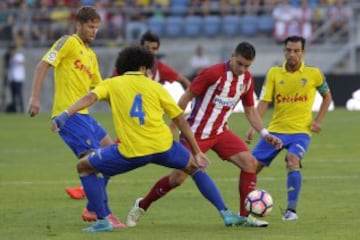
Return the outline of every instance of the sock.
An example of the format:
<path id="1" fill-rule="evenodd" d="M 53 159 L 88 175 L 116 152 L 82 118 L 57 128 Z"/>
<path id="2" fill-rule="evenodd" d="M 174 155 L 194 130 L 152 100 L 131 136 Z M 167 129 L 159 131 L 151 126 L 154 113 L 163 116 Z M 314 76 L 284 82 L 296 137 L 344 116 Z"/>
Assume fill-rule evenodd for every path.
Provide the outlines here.
<path id="1" fill-rule="evenodd" d="M 298 201 L 301 188 L 302 178 L 301 171 L 299 170 L 293 170 L 288 172 L 287 181 L 287 190 L 288 204 L 287 209 L 292 209 L 290 210 L 296 211 L 296 209 Z"/>
<path id="2" fill-rule="evenodd" d="M 149 208 L 152 203 L 153 202 L 159 199 L 165 195 L 175 187 L 171 187 L 170 185 L 169 176 L 164 176 L 166 177 L 161 178 L 152 188 L 149 192 L 139 204 L 139 207 L 145 210 L 145 211 Z"/>
<path id="3" fill-rule="evenodd" d="M 215 206 L 219 212 L 227 209 L 220 193 L 217 187 L 210 177 L 203 171 L 198 169 L 192 177 L 196 184 L 199 190 L 205 198 L 211 202 L 213 206 Z"/>
<path id="4" fill-rule="evenodd" d="M 239 184 L 238 186 L 240 197 L 240 205 L 239 203 L 240 209 L 240 215 L 243 216 L 248 216 L 248 214 L 249 214 L 245 208 L 245 204 L 244 204 L 246 197 L 251 191 L 255 190 L 256 186 L 256 173 L 251 173 L 243 171 L 241 171 L 240 176 Z"/>
<path id="5" fill-rule="evenodd" d="M 103 178 L 99 177 L 103 183 L 103 188 L 104 192 L 103 190 L 104 207 L 105 213 L 107 217 L 110 213 L 111 215 L 111 211 L 108 204 L 108 198 L 106 189 L 108 184 L 108 182 L 110 178 L 110 176 L 104 176 L 102 177 Z"/>
<path id="6" fill-rule="evenodd" d="M 110 178 L 109 176 L 105 176 L 101 177 L 102 176 L 97 176 L 99 179 L 99 181 L 103 182 L 103 186 L 104 192 L 103 191 L 104 207 L 106 216 L 112 213 L 108 205 L 108 198 L 106 189 L 108 182 Z M 95 212 L 95 208 L 94 204 L 93 204 L 89 201 L 88 200 L 86 207 L 89 211 L 94 212 Z"/>
<path id="7" fill-rule="evenodd" d="M 89 202 L 91 202 L 92 206 L 93 206 L 96 213 L 98 219 L 104 219 L 106 216 L 104 207 L 103 202 L 104 204 L 103 193 L 103 183 L 99 179 L 96 174 L 90 174 L 92 175 L 82 176 L 80 177 L 83 187 Z"/>

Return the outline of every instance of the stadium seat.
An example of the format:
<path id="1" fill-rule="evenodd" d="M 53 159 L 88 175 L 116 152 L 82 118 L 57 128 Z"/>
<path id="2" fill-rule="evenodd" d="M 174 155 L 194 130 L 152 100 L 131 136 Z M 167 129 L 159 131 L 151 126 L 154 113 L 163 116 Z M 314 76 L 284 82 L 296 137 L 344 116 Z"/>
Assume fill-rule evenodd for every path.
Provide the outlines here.
<path id="1" fill-rule="evenodd" d="M 222 18 L 222 33 L 226 36 L 235 36 L 240 34 L 240 28 L 241 20 L 240 16 L 234 15 L 227 15 Z"/>
<path id="2" fill-rule="evenodd" d="M 170 16 L 185 16 L 187 14 L 188 10 L 188 8 L 189 0 L 171 0 L 170 3 L 169 10 Z"/>
<path id="3" fill-rule="evenodd" d="M 252 37 L 256 35 L 258 31 L 258 19 L 256 15 L 248 14 L 241 17 L 241 19 L 240 30 L 242 35 L 248 37 Z"/>
<path id="4" fill-rule="evenodd" d="M 266 14 L 258 16 L 258 30 L 263 33 L 268 33 L 266 34 L 272 33 L 273 29 L 274 20 L 273 19 L 272 15 L 269 14 Z"/>
<path id="5" fill-rule="evenodd" d="M 160 37 L 164 36 L 163 35 L 163 30 L 165 23 L 165 19 L 160 17 L 150 17 L 147 22 L 147 26 L 149 30 L 150 30 L 156 34 Z"/>
<path id="6" fill-rule="evenodd" d="M 164 29 L 165 33 L 164 32 L 165 37 L 175 38 L 176 37 L 182 37 L 183 35 L 183 27 L 184 21 L 182 17 L 178 16 L 168 16 L 165 21 Z"/>
<path id="7" fill-rule="evenodd" d="M 184 35 L 187 37 L 197 37 L 201 35 L 202 34 L 202 30 L 203 18 L 199 16 L 189 16 L 184 19 Z"/>
<path id="8" fill-rule="evenodd" d="M 213 37 L 221 34 L 220 29 L 221 31 L 221 19 L 219 16 L 213 15 L 208 15 L 210 16 L 205 16 L 203 20 L 203 30 L 204 34 L 208 37 Z"/>

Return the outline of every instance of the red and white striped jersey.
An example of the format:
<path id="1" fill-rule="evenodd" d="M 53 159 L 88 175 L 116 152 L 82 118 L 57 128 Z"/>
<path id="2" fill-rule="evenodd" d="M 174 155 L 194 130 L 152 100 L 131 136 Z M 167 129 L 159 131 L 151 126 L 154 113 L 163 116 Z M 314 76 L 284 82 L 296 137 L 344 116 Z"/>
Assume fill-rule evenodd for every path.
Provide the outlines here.
<path id="1" fill-rule="evenodd" d="M 148 78 L 152 79 L 157 82 L 164 84 L 164 82 L 169 82 L 171 83 L 177 80 L 179 76 L 179 73 L 178 73 L 173 69 L 169 66 L 160 61 L 156 60 L 155 61 L 154 66 L 152 70 L 148 70 L 147 74 L 146 74 Z M 117 76 L 119 75 L 116 69 L 114 67 L 111 77 Z"/>
<path id="2" fill-rule="evenodd" d="M 164 84 L 165 81 L 169 82 L 173 82 L 178 78 L 179 74 L 169 66 L 160 61 L 156 60 L 154 64 L 154 68 L 152 70 L 148 70 L 147 75 L 147 76 L 157 82 Z"/>
<path id="3" fill-rule="evenodd" d="M 211 66 L 203 70 L 193 81 L 190 86 L 190 91 L 196 96 L 193 103 L 191 113 L 187 119 L 194 134 L 197 139 L 206 139 L 221 134 L 224 130 L 228 129 L 227 121 L 236 105 L 241 99 L 243 106 L 254 106 L 254 81 L 252 75 L 248 71 L 241 75 L 237 76 L 232 73 L 229 67 L 229 61 Z"/>

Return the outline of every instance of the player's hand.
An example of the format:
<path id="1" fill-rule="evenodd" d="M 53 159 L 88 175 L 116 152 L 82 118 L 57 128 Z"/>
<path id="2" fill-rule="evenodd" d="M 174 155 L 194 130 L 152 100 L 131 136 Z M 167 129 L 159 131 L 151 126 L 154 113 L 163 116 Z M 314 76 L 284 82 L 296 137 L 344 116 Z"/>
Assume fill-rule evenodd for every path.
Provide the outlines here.
<path id="1" fill-rule="evenodd" d="M 201 152 L 197 154 L 194 157 L 196 162 L 201 169 L 205 170 L 209 167 L 210 163 L 210 161 L 207 157 L 203 152 Z"/>
<path id="2" fill-rule="evenodd" d="M 311 127 L 311 131 L 314 133 L 320 133 L 321 131 L 321 124 L 317 122 L 313 121 Z"/>
<path id="3" fill-rule="evenodd" d="M 267 142 L 273 145 L 277 149 L 281 149 L 283 146 L 283 142 L 277 137 L 269 133 L 268 135 L 267 133 L 264 137 L 266 141 Z"/>
<path id="4" fill-rule="evenodd" d="M 248 144 L 251 144 L 254 137 L 255 131 L 255 129 L 251 128 L 250 128 L 246 134 L 245 142 Z"/>
<path id="5" fill-rule="evenodd" d="M 40 104 L 39 100 L 33 99 L 34 98 L 30 98 L 29 102 L 28 113 L 31 116 L 29 117 L 34 117 L 36 115 L 40 112 Z"/>
<path id="6" fill-rule="evenodd" d="M 60 129 L 64 126 L 66 122 L 69 117 L 68 113 L 66 112 L 64 112 L 54 118 L 52 121 L 52 124 L 51 129 L 53 132 L 57 132 L 61 130 Z"/>

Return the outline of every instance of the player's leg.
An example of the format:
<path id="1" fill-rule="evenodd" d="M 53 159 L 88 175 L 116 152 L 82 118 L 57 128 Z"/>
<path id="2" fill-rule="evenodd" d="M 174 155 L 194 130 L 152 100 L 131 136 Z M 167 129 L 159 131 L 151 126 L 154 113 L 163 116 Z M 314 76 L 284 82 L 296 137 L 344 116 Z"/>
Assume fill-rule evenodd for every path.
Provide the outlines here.
<path id="1" fill-rule="evenodd" d="M 302 183 L 301 164 L 301 160 L 307 150 L 310 141 L 310 137 L 306 134 L 291 134 L 286 136 L 288 144 L 288 152 L 285 158 L 288 172 L 287 175 L 287 196 L 288 202 L 286 211 L 282 219 L 285 221 L 289 221 L 298 219 L 298 216 L 296 210 L 298 204 Z"/>
<path id="2" fill-rule="evenodd" d="M 164 196 L 173 189 L 181 185 L 186 179 L 188 175 L 181 170 L 176 170 L 176 169 L 172 171 L 170 175 L 165 176 L 158 180 L 145 197 L 136 199 L 133 208 L 132 212 L 136 213 L 133 218 L 137 218 L 137 215 L 142 214 L 150 207 L 152 203 L 158 200 Z M 214 140 L 197 140 L 199 146 L 202 152 L 206 152 L 212 147 L 215 142 Z M 181 143 L 188 149 L 190 149 L 189 145 L 185 139 L 181 137 L 180 139 Z M 136 222 L 132 220 L 133 216 L 132 218 L 130 214 L 127 225 L 135 226 Z"/>
<path id="3" fill-rule="evenodd" d="M 111 222 L 111 218 L 106 212 L 103 192 L 105 191 L 103 182 L 100 178 L 96 177 L 97 173 L 99 172 L 107 176 L 111 176 L 125 172 L 126 172 L 149 163 L 141 159 L 137 161 L 135 160 L 125 160 L 119 152 L 117 144 L 98 149 L 94 152 L 86 156 L 79 161 L 77 168 L 80 178 L 89 201 L 93 204 L 94 210 L 96 213 L 97 219 L 96 224 L 83 230 L 92 232 L 97 231 L 110 231 L 114 228 Z"/>
<path id="4" fill-rule="evenodd" d="M 97 220 L 95 224 L 87 228 L 82 230 L 88 232 L 93 232 L 112 231 L 113 228 L 107 217 L 104 206 L 104 197 L 103 192 L 105 192 L 103 183 L 101 179 L 97 177 L 97 171 L 90 165 L 89 161 L 88 156 L 86 156 L 80 160 L 77 165 L 78 174 L 83 187 L 89 202 L 91 202 L 93 207 L 96 214 Z"/>
<path id="5" fill-rule="evenodd" d="M 287 174 L 287 180 L 286 184 L 287 192 L 287 199 L 288 201 L 286 211 L 282 219 L 285 221 L 295 220 L 299 218 L 296 212 L 296 208 L 298 203 L 300 193 L 302 182 L 302 175 L 300 169 L 300 159 L 295 156 L 294 154 L 288 153 L 285 158 L 286 163 L 288 171 Z"/>
<path id="6" fill-rule="evenodd" d="M 194 158 L 186 148 L 182 145 L 178 143 L 174 142 L 172 148 L 167 152 L 167 156 L 164 157 L 158 164 L 169 167 L 179 169 L 184 169 L 182 170 L 191 176 L 196 185 L 203 197 L 207 199 L 218 211 L 224 222 L 226 226 L 241 225 L 246 222 L 246 218 L 241 217 L 236 214 L 232 213 L 226 206 L 224 202 L 221 194 L 217 187 L 213 181 L 208 175 L 205 171 L 201 170 L 197 165 Z"/>
<path id="7" fill-rule="evenodd" d="M 116 215 L 112 213 L 112 212 L 109 206 L 108 199 L 107 191 L 103 191 L 104 197 L 104 201 L 105 211 L 107 214 L 109 220 L 113 227 L 122 229 L 126 228 L 126 225 L 122 223 Z M 97 122 L 96 125 L 97 127 L 95 132 L 95 136 L 97 136 L 97 139 L 100 139 L 100 143 L 101 147 L 111 146 L 111 145 L 115 144 L 115 143 L 108 134 L 107 135 L 105 131 Z M 104 189 L 106 189 L 111 176 L 103 175 L 102 178 L 104 186 Z"/>
<path id="8" fill-rule="evenodd" d="M 255 189 L 256 185 L 256 161 L 249 151 L 247 147 L 241 139 L 237 135 L 230 131 L 226 131 L 217 137 L 217 142 L 212 149 L 218 154 L 220 158 L 225 159 L 229 161 L 235 165 L 241 170 L 239 176 L 238 187 L 240 199 L 239 204 L 239 211 L 241 216 L 248 216 L 248 213 L 245 208 L 244 203 L 246 197 L 251 191 Z"/>
<path id="9" fill-rule="evenodd" d="M 151 204 L 164 196 L 170 191 L 175 188 L 179 186 L 184 182 L 188 175 L 182 171 L 180 170 L 174 170 L 168 175 L 163 177 L 159 180 L 158 180 L 145 197 L 138 201 L 137 205 L 144 211 L 145 211 L 149 208 Z"/>

